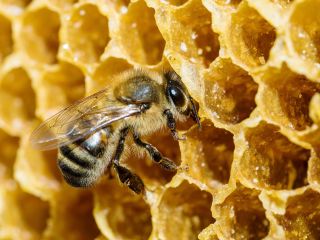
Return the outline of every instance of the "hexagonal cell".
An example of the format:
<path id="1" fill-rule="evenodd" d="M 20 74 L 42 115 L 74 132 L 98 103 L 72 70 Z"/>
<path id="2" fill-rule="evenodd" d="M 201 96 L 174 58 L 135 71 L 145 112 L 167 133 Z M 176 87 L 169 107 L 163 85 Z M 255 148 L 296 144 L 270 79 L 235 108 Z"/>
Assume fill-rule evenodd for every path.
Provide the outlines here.
<path id="1" fill-rule="evenodd" d="M 207 67 L 217 58 L 219 54 L 220 44 L 218 38 L 218 34 L 212 31 L 211 22 L 211 18 L 208 22 L 208 20 L 203 23 L 196 26 L 192 29 L 192 33 L 191 37 L 194 41 L 195 47 L 197 48 L 197 52 L 198 56 L 202 59 L 203 64 Z"/>
<path id="2" fill-rule="evenodd" d="M 302 194 L 297 195 L 289 198 L 287 201 L 285 215 L 276 215 L 277 221 L 283 228 L 285 232 L 286 239 L 290 240 L 299 239 L 317 239 L 320 234 L 319 222 L 320 224 L 320 194 L 310 189 L 308 189 Z"/>
<path id="3" fill-rule="evenodd" d="M 288 43 L 289 49 L 294 56 L 296 56 L 305 64 L 301 65 L 300 61 L 298 64 L 299 68 L 306 68 L 298 71 L 301 72 L 312 75 L 315 79 L 319 79 L 320 73 L 319 67 L 320 61 L 320 17 L 317 10 L 320 8 L 320 3 L 317 1 L 308 0 L 301 2 L 297 3 L 294 8 L 290 15 L 286 30 L 286 40 Z"/>
<path id="4" fill-rule="evenodd" d="M 33 119 L 35 115 L 35 94 L 33 90 L 31 80 L 25 70 L 20 67 L 10 69 L 10 70 L 3 74 L 0 80 L 0 96 L 1 102 L 5 102 L 7 104 L 1 104 L 0 109 L 0 115 L 3 122 L 8 130 L 13 133 L 18 134 L 25 128 L 25 125 Z"/>
<path id="5" fill-rule="evenodd" d="M 2 182 L 5 179 L 13 178 L 13 166 L 15 161 L 16 155 L 19 145 L 19 139 L 15 137 L 13 137 L 9 135 L 2 130 L 0 128 L 0 140 L 1 144 L 0 149 L 0 178 Z"/>
<path id="6" fill-rule="evenodd" d="M 239 174 L 244 180 L 247 183 L 258 188 L 267 189 L 295 189 L 307 185 L 307 175 L 308 161 L 310 157 L 310 151 L 292 143 L 284 136 L 279 131 L 279 127 L 262 122 L 256 127 L 245 130 L 245 140 L 246 144 L 242 151 L 242 155 L 239 164 Z"/>
<path id="7" fill-rule="evenodd" d="M 14 181 L 11 180 L 0 183 L 2 184 L 0 194 L 1 201 L 4 207 L 0 209 L 0 221 L 1 235 L 6 237 L 4 239 L 41 239 L 43 233 L 46 228 L 49 217 L 49 204 L 30 194 L 23 192 Z"/>
<path id="8" fill-rule="evenodd" d="M 158 211 L 156 218 L 157 226 L 154 226 L 158 239 L 197 239 L 199 233 L 210 224 L 214 222 L 214 220 L 211 214 L 210 207 L 212 203 L 212 196 L 208 192 L 202 191 L 194 184 L 190 184 L 186 181 L 183 181 L 180 185 L 174 188 L 167 188 L 160 201 L 158 207 L 157 205 Z"/>
<path id="9" fill-rule="evenodd" d="M 81 70 L 75 66 L 66 62 L 62 62 L 59 64 L 51 67 L 42 72 L 41 77 L 39 77 L 39 81 L 37 84 L 36 94 L 37 100 L 37 115 L 42 117 L 43 119 L 47 118 L 68 105 L 83 97 L 85 93 L 85 89 L 84 76 Z"/>
<path id="10" fill-rule="evenodd" d="M 110 39 L 109 34 L 108 20 L 106 16 L 102 15 L 97 6 L 90 4 L 85 4 L 79 5 L 73 9 L 69 20 L 64 22 L 61 33 L 61 40 L 63 43 L 61 46 L 59 55 L 68 57 L 68 60 L 75 62 L 79 62 L 87 64 L 91 63 L 98 62 L 101 55 Z"/>
<path id="11" fill-rule="evenodd" d="M 88 82 L 89 83 L 85 86 L 88 90 L 88 92 L 92 92 L 92 93 L 98 90 L 100 90 L 107 87 L 112 84 L 115 80 L 115 76 L 132 68 L 133 66 L 129 64 L 126 60 L 120 58 L 110 57 L 100 64 L 96 69 L 92 76 L 92 81 Z"/>
<path id="12" fill-rule="evenodd" d="M 22 140 L 21 138 L 20 143 L 20 147 L 18 152 L 16 161 L 14 167 L 14 177 L 19 183 L 22 188 L 35 195 L 43 199 L 50 200 L 54 197 L 54 195 L 61 187 L 62 177 L 60 172 L 57 166 L 57 150 L 47 151 L 38 151 L 34 149 L 31 145 L 29 138 L 31 131 L 35 128 L 36 124 L 33 124 L 33 126 L 23 132 Z"/>
<path id="13" fill-rule="evenodd" d="M 181 8 L 174 9 L 163 7 L 156 10 L 156 18 L 160 31 L 161 31 L 166 42 L 166 49 L 178 53 L 192 63 L 198 63 L 206 67 L 208 67 L 212 61 L 218 57 L 220 47 L 217 33 L 213 32 L 211 26 L 211 13 L 204 7 L 200 1 L 191 0 Z M 171 59 L 169 55 L 167 59 Z M 177 34 L 178 32 L 182 34 Z"/>
<path id="14" fill-rule="evenodd" d="M 8 19 L 4 16 L 0 14 L 0 57 L 0 63 L 3 61 L 6 56 L 10 54 L 13 50 L 13 45 L 12 34 L 11 23 L 9 19 Z"/>
<path id="15" fill-rule="evenodd" d="M 204 184 L 213 189 L 222 184 L 226 184 L 229 180 L 234 148 L 233 139 L 233 135 L 229 132 L 223 129 L 215 128 L 210 121 L 203 122 L 201 131 L 195 126 L 186 133 L 187 140 L 180 142 L 183 162 L 182 166 L 188 166 L 187 174 Z"/>
<path id="16" fill-rule="evenodd" d="M 51 216 L 50 221 L 48 227 L 46 231 L 46 239 L 76 239 L 91 240 L 98 236 L 100 232 L 95 222 L 93 215 L 93 194 L 89 190 L 83 189 L 76 189 L 65 185 L 60 192 L 55 195 L 55 198 L 51 202 Z"/>
<path id="17" fill-rule="evenodd" d="M 257 239 L 262 239 L 268 234 L 269 230 L 269 222 L 266 217 L 265 209 L 264 209 L 262 204 L 258 197 L 259 193 L 258 191 L 246 188 L 239 184 L 233 192 L 227 196 L 221 204 L 215 205 L 213 207 L 213 214 L 216 218 L 216 222 L 215 225 L 219 236 L 223 236 L 224 239 L 233 239 L 237 240 L 244 239 L 252 240 Z"/>
<path id="18" fill-rule="evenodd" d="M 158 28 L 154 18 L 154 10 L 148 7 L 145 2 L 140 0 L 130 4 L 120 19 L 120 24 L 119 31 L 115 37 L 119 42 L 121 47 L 128 56 L 131 61 L 141 64 L 155 65 L 161 61 L 164 47 L 165 43 L 161 34 Z M 141 17 L 141 13 L 143 13 L 143 17 Z"/>
<path id="19" fill-rule="evenodd" d="M 249 117 L 251 113 L 256 106 L 255 100 L 255 96 L 258 89 L 258 85 L 253 80 L 251 76 L 246 71 L 235 65 L 228 59 L 217 59 L 204 74 L 205 94 L 204 100 L 209 114 L 215 119 L 222 122 L 232 124 L 236 124 Z"/>
<path id="20" fill-rule="evenodd" d="M 312 121 L 309 115 L 309 103 L 312 97 L 315 93 L 320 91 L 320 84 L 308 80 L 305 76 L 297 74 L 290 70 L 285 65 L 280 69 L 270 67 L 267 71 L 261 72 L 256 76 L 262 81 L 259 88 L 256 100 L 261 111 L 265 118 L 270 120 L 289 129 L 301 131 L 312 125 Z"/>
<path id="21" fill-rule="evenodd" d="M 255 67 L 265 64 L 269 58 L 269 52 L 273 45 L 276 38 L 276 30 L 263 18 L 259 14 L 256 10 L 248 6 L 247 2 L 242 2 L 239 6 L 236 12 L 232 15 L 230 24 L 226 30 L 224 38 L 231 57 L 235 63 L 242 67 L 246 70 L 250 70 Z"/>
<path id="22" fill-rule="evenodd" d="M 175 173 L 164 170 L 161 166 L 151 159 L 150 155 L 148 154 L 146 150 L 140 147 L 136 146 L 136 144 L 128 141 L 128 149 L 130 149 L 130 154 L 124 154 L 122 162 L 129 167 L 133 171 L 141 177 L 148 190 L 152 190 L 156 187 L 160 187 L 163 186 L 171 180 Z M 167 157 L 173 161 L 179 166 L 181 162 L 181 156 L 178 142 L 172 138 L 171 134 L 167 130 L 162 132 L 158 132 L 149 136 L 143 137 L 142 136 L 142 140 L 151 144 L 157 148 L 163 156 Z"/>
<path id="23" fill-rule="evenodd" d="M 19 50 L 23 52 L 30 62 L 37 62 L 47 64 L 52 64 L 57 62 L 57 55 L 59 44 L 59 36 L 60 20 L 59 15 L 55 12 L 47 8 L 43 8 L 37 9 L 30 11 L 26 12 L 21 20 L 21 25 L 18 32 L 17 43 Z"/>
<path id="24" fill-rule="evenodd" d="M 107 180 L 100 183 L 95 189 L 95 202 L 94 217 L 102 233 L 107 237 L 111 239 L 136 240 L 147 239 L 151 233 L 152 229 L 152 225 L 150 208 L 147 203 L 143 200 L 142 196 L 133 194 L 126 186 L 121 186 L 116 180 Z"/>

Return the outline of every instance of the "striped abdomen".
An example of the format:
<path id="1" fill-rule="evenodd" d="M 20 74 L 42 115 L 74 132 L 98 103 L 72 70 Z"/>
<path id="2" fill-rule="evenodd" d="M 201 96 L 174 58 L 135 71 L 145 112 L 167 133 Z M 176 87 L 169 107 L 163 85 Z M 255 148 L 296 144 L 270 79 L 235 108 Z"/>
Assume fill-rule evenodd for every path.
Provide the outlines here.
<path id="1" fill-rule="evenodd" d="M 106 163 L 103 158 L 106 151 L 107 145 L 107 138 L 110 132 L 106 130 L 102 130 L 92 135 L 86 139 L 81 139 L 71 144 L 59 147 L 58 161 L 58 165 L 61 171 L 63 176 L 67 182 L 71 185 L 75 187 L 86 187 L 92 185 L 98 178 L 103 172 Z"/>

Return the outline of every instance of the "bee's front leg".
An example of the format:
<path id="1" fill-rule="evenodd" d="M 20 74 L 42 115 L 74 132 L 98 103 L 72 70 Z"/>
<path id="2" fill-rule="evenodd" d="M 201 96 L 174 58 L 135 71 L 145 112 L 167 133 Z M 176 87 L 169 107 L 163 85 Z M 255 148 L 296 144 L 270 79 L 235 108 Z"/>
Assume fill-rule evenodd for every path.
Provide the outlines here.
<path id="1" fill-rule="evenodd" d="M 167 126 L 170 130 L 172 135 L 175 140 L 184 140 L 186 139 L 185 136 L 180 137 L 177 132 L 176 129 L 176 123 L 172 113 L 169 109 L 167 109 L 163 112 L 166 116 L 167 120 Z"/>
<path id="2" fill-rule="evenodd" d="M 120 136 L 119 140 L 113 160 L 112 164 L 119 177 L 120 181 L 126 185 L 133 191 L 138 194 L 142 193 L 144 190 L 144 185 L 140 177 L 133 173 L 128 169 L 120 165 L 120 158 L 122 153 L 124 149 L 124 145 L 126 137 L 129 131 L 129 130 L 128 126 L 120 131 Z"/>
<path id="3" fill-rule="evenodd" d="M 148 152 L 153 160 L 157 163 L 163 168 L 168 171 L 172 171 L 172 172 L 176 171 L 178 167 L 177 166 L 173 161 L 167 158 L 162 156 L 162 154 L 158 151 L 159 150 L 149 143 L 144 142 L 140 139 L 138 134 L 136 133 L 133 134 L 133 135 L 135 143 L 141 147 L 145 148 Z"/>

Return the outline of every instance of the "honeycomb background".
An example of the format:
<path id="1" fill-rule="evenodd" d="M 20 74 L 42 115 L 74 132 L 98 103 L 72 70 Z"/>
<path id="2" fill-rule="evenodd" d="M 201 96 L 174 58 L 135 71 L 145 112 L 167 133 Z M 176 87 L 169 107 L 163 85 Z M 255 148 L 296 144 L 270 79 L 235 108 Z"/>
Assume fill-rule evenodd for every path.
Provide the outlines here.
<path id="1" fill-rule="evenodd" d="M 139 240 L 152 239 L 156 240 L 277 239 L 320 239 L 320 83 L 320 0 L 131 0 L 0 0 L 0 239 Z M 203 129 L 199 132 L 196 126 L 180 131 L 188 137 L 186 141 L 175 142 L 166 132 L 150 139 L 165 155 L 186 167 L 174 176 L 160 169 L 145 156 L 129 156 L 124 162 L 141 176 L 147 187 L 146 198 L 134 195 L 115 180 L 103 179 L 93 188 L 79 190 L 67 186 L 62 180 L 56 166 L 56 151 L 40 152 L 31 148 L 28 141 L 30 132 L 44 119 L 76 100 L 107 86 L 114 79 L 114 75 L 134 67 L 140 67 L 160 71 L 170 65 L 182 78 L 192 95 L 200 104 L 200 114 L 203 120 Z"/>

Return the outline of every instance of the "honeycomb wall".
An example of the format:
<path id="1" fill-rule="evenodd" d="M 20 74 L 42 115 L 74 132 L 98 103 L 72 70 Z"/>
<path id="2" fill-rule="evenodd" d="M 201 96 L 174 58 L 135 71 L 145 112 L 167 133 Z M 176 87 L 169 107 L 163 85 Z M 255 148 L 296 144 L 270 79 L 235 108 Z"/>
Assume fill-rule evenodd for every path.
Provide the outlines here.
<path id="1" fill-rule="evenodd" d="M 0 239 L 31 239 L 162 240 L 299 239 L 319 239 L 320 210 L 320 27 L 320 0 L 137 0 L 79 0 L 1 0 L 0 6 Z M 199 104 L 202 126 L 201 130 L 191 124 L 183 124 L 178 131 L 186 136 L 186 140 L 177 142 L 167 133 L 159 133 L 145 138 L 182 167 L 176 174 L 167 172 L 152 163 L 148 156 L 131 154 L 123 160 L 126 166 L 140 175 L 146 186 L 146 196 L 135 195 L 115 179 L 104 176 L 95 187 L 75 190 L 64 182 L 56 165 L 57 151 L 40 152 L 30 146 L 29 135 L 36 126 L 50 116 L 73 102 L 117 82 L 114 76 L 132 68 L 144 68 L 155 71 L 172 68 L 180 75 L 192 96 Z"/>

